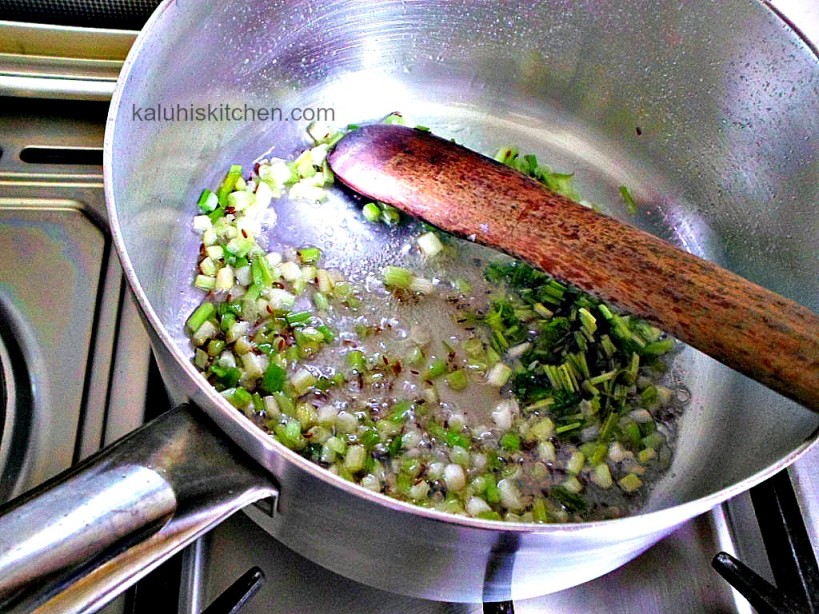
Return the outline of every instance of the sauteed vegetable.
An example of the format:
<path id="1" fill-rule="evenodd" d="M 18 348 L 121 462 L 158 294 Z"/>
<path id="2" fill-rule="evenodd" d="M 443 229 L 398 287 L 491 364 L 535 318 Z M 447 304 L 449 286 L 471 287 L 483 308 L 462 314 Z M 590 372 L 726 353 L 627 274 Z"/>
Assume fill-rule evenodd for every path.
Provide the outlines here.
<path id="1" fill-rule="evenodd" d="M 675 391 L 660 384 L 674 341 L 659 330 L 525 264 L 499 255 L 483 267 L 483 280 L 456 275 L 467 265 L 458 240 L 421 227 L 414 245 L 417 267 L 386 265 L 379 278 L 352 281 L 323 258 L 321 245 L 295 245 L 281 252 L 265 250 L 265 229 L 276 224 L 271 202 L 286 194 L 292 199 L 322 201 L 334 179 L 324 159 L 329 148 L 342 135 L 314 124 L 308 131 L 315 144 L 292 160 L 261 160 L 250 174 L 233 165 L 215 191 L 203 190 L 192 225 L 203 241 L 194 285 L 208 294 L 186 322 L 195 349 L 194 364 L 227 400 L 288 447 L 337 474 L 368 489 L 439 510 L 486 519 L 534 522 L 576 521 L 622 516 L 645 499 L 649 484 L 671 461 L 672 420 L 678 407 Z M 496 159 L 576 199 L 570 174 L 556 173 L 533 157 L 504 147 Z M 391 226 L 401 223 L 399 211 L 380 203 L 363 203 L 362 214 L 369 223 Z M 425 325 L 424 310 L 433 307 L 448 312 L 452 330 L 432 330 Z M 393 309 L 394 317 L 380 317 L 375 303 Z"/>

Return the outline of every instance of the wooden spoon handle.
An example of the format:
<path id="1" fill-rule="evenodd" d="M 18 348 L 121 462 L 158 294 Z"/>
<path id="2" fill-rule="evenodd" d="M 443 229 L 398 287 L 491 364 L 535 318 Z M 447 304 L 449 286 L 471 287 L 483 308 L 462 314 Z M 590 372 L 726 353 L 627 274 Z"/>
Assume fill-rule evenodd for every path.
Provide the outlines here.
<path id="1" fill-rule="evenodd" d="M 551 191 L 534 180 L 491 159 L 423 131 L 392 125 L 370 125 L 349 133 L 335 146 L 328 159 L 332 170 L 345 185 L 370 198 L 389 203 L 444 230 L 502 250 L 650 322 L 718 360 L 814 410 L 819 412 L 819 318 L 813 311 L 634 227 L 600 214 Z"/>

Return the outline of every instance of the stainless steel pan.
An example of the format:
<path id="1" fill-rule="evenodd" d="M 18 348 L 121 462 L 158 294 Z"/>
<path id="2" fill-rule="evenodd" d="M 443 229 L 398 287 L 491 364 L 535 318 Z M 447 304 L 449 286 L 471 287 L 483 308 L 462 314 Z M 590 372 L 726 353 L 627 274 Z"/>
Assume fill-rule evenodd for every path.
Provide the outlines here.
<path id="1" fill-rule="evenodd" d="M 273 441 L 222 400 L 195 372 L 182 325 L 199 298 L 189 284 L 198 244 L 188 225 L 198 191 L 217 182 L 229 163 L 249 164 L 275 144 L 277 154 L 289 155 L 303 145 L 306 121 L 250 121 L 152 122 L 139 119 L 141 108 L 197 105 L 333 109 L 339 123 L 375 119 L 397 109 L 437 131 L 480 151 L 515 142 L 561 169 L 575 169 L 583 192 L 621 217 L 616 187 L 626 183 L 648 207 L 628 220 L 816 310 L 817 301 L 819 69 L 816 53 L 764 4 L 743 0 L 698 3 L 565 1 L 539 3 L 474 1 L 368 2 L 241 0 L 216 4 L 166 1 L 148 23 L 128 58 L 110 109 L 105 147 L 105 181 L 114 242 L 149 327 L 167 385 L 178 401 L 192 401 L 123 441 L 63 481 L 40 490 L 39 497 L 12 504 L 0 524 L 0 607 L 67 611 L 98 607 L 142 574 L 231 513 L 260 498 L 265 504 L 247 511 L 283 543 L 336 572 L 383 589 L 434 599 L 474 601 L 529 597 L 580 584 L 630 560 L 686 520 L 762 480 L 794 461 L 814 441 L 819 417 L 688 348 L 675 364 L 690 389 L 691 401 L 682 421 L 673 466 L 653 491 L 644 513 L 623 519 L 575 525 L 511 525 L 444 515 L 389 499 L 338 479 Z M 338 200 L 331 211 L 311 208 L 284 214 L 273 241 L 321 240 L 332 258 L 351 268 L 384 245 L 380 236 L 358 234 L 351 205 Z"/>

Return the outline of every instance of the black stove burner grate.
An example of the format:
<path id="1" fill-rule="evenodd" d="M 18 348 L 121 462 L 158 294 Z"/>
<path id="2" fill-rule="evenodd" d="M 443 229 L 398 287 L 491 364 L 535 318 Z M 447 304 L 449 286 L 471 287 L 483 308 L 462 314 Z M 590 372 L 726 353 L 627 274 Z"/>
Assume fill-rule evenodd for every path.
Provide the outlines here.
<path id="1" fill-rule="evenodd" d="M 772 585 L 738 560 L 723 552 L 718 554 L 713 561 L 714 568 L 745 597 L 760 614 L 819 614 L 819 569 L 796 497 L 787 472 L 783 471 L 750 490 L 750 494 L 758 520 L 776 584 Z"/>
<path id="2" fill-rule="evenodd" d="M 140 30 L 156 7 L 160 4 L 159 0 L 0 0 L 0 14 L 4 20 L 69 26 Z"/>

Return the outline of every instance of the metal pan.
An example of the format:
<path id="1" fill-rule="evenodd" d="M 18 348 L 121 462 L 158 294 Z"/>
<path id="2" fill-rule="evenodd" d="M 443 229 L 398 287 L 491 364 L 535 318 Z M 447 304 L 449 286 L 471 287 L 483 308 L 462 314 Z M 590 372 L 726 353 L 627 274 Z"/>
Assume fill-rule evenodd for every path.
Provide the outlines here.
<path id="1" fill-rule="evenodd" d="M 167 1 L 154 14 L 131 51 L 112 102 L 105 142 L 105 182 L 114 242 L 149 328 L 165 380 L 176 399 L 196 404 L 174 410 L 26 500 L 12 503 L 0 523 L 0 607 L 66 612 L 98 607 L 172 553 L 254 499 L 265 503 L 247 511 L 278 539 L 312 560 L 358 581 L 408 595 L 462 602 L 526 598 L 579 584 L 624 564 L 687 520 L 788 466 L 814 442 L 819 417 L 687 348 L 675 366 L 689 388 L 692 400 L 681 422 L 674 462 L 641 513 L 618 520 L 569 525 L 504 524 L 446 515 L 392 500 L 341 480 L 281 446 L 232 408 L 196 374 L 182 324 L 199 299 L 189 281 L 199 245 L 188 227 L 194 201 L 203 186 L 216 184 L 229 163 L 249 164 L 275 144 L 278 154 L 289 155 L 303 145 L 306 121 L 146 121 L 143 109 L 179 107 L 332 108 L 339 122 L 370 120 L 399 108 L 435 131 L 484 152 L 513 142 L 564 169 L 575 169 L 584 193 L 619 217 L 617 186 L 627 184 L 648 207 L 630 221 L 816 310 L 817 245 L 819 64 L 816 53 L 763 3 L 735 0 L 691 6 L 670 2 L 395 2 L 237 0 L 216 4 Z M 288 218 L 286 210 L 271 241 L 318 241 L 341 266 L 364 266 L 383 239 L 355 232 L 352 205 L 340 199 L 326 209 L 308 208 Z"/>

